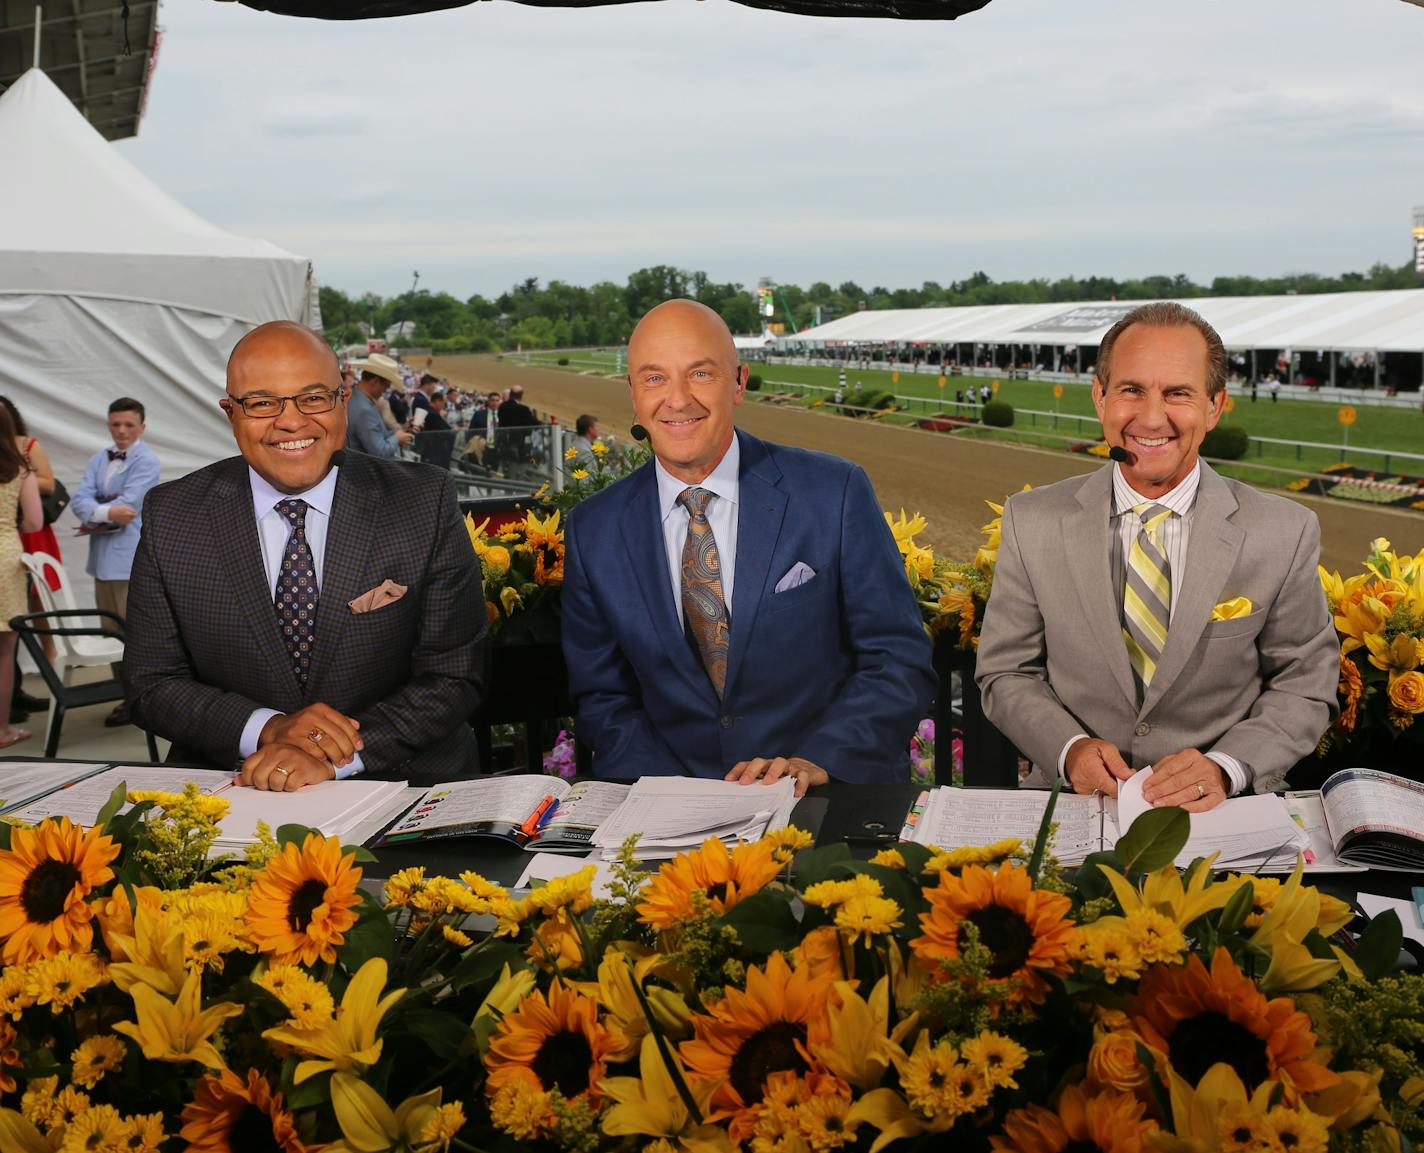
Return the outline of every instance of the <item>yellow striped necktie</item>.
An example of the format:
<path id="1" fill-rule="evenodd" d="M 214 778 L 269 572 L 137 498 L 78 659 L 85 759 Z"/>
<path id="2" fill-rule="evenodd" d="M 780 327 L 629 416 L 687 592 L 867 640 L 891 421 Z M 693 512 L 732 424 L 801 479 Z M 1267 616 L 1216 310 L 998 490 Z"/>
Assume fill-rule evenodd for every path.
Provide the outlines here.
<path id="1" fill-rule="evenodd" d="M 1139 700 L 1151 682 L 1166 643 L 1171 605 L 1171 581 L 1170 566 L 1159 530 L 1174 513 L 1171 509 L 1153 502 L 1143 502 L 1133 507 L 1142 524 L 1129 550 L 1126 569 L 1123 633 L 1133 670 L 1140 687 Z"/>

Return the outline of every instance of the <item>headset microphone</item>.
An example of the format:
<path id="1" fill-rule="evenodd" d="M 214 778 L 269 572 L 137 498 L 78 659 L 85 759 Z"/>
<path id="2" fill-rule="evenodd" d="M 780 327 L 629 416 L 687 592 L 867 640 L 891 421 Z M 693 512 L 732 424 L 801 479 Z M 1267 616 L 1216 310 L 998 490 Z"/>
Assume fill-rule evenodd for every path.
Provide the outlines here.
<path id="1" fill-rule="evenodd" d="M 1133 463 L 1133 456 L 1122 446 L 1115 445 L 1110 447 L 1108 454 L 1111 460 L 1119 463 L 1128 464 Z"/>
<path id="2" fill-rule="evenodd" d="M 645 427 L 638 423 L 634 423 L 631 427 L 630 432 L 634 439 L 638 441 L 649 441 L 649 434 Z"/>
<path id="3" fill-rule="evenodd" d="M 330 460 L 331 465 L 338 467 L 345 463 L 346 453 L 345 449 L 339 449 L 332 453 Z"/>

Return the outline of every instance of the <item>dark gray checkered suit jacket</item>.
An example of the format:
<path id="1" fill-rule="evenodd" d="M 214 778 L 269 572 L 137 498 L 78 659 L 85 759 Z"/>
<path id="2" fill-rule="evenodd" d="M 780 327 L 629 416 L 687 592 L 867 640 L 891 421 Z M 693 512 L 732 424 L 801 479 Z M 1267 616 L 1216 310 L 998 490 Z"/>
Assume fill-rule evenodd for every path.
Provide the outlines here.
<path id="1" fill-rule="evenodd" d="M 478 772 L 478 754 L 468 719 L 481 696 L 487 634 L 481 580 L 449 475 L 433 468 L 348 453 L 338 475 L 324 557 L 313 665 L 306 690 L 300 686 L 280 636 L 259 544 L 246 462 L 237 456 L 150 490 L 144 505 L 144 529 L 132 571 L 124 675 L 135 722 L 172 741 L 170 761 L 230 767 L 237 763 L 240 734 L 254 709 L 267 706 L 287 713 L 319 700 L 360 721 L 366 774 L 429 784 Z M 354 614 L 347 603 L 388 579 L 409 587 L 402 599 L 372 613 Z"/>

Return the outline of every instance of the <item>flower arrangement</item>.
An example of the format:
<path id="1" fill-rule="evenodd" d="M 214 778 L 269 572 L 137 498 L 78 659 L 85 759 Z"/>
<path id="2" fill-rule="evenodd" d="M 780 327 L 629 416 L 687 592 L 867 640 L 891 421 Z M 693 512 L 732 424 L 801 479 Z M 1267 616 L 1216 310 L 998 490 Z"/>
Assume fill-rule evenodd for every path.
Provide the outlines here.
<path id="1" fill-rule="evenodd" d="M 928 524 L 922 515 L 907 517 L 903 509 L 897 518 L 887 511 L 885 517 L 905 563 L 907 577 L 921 607 L 927 628 L 934 634 L 950 629 L 956 630 L 958 647 L 971 651 L 977 650 L 984 612 L 991 592 L 1000 539 L 1003 505 L 985 501 L 995 516 L 979 530 L 985 538 L 972 562 L 955 562 L 936 557 L 930 548 L 920 545 L 917 538 Z"/>
<path id="2" fill-rule="evenodd" d="M 1350 910 L 1300 881 L 1214 874 L 1209 860 L 1174 869 L 1189 823 L 1179 809 L 1152 812 L 1069 882 L 1039 842 L 942 851 L 906 844 L 861 862 L 792 828 L 731 849 L 715 839 L 643 876 L 626 846 L 607 897 L 594 898 L 592 866 L 519 896 L 470 871 L 452 879 L 407 868 L 387 879 L 381 900 L 359 885 L 368 854 L 289 825 L 239 863 L 203 861 L 223 803 L 186 793 L 142 795 L 126 814 L 118 791 L 94 830 L 57 820 L 0 834 L 0 1147 L 5 1153 L 130 1152 L 431 1153 L 535 1147 L 572 1153 L 917 1148 L 1033 1153 L 1096 1148 L 1104 1153 L 1392 1153 L 1424 1136 L 1424 977 L 1389 975 L 1400 926 L 1382 918 L 1350 954 L 1331 941 Z M 490 930 L 476 942 L 471 916 Z"/>
<path id="3" fill-rule="evenodd" d="M 560 525 L 561 512 L 557 509 L 542 518 L 537 510 L 528 511 L 523 522 L 515 522 L 495 532 L 489 532 L 489 517 L 476 526 L 472 516 L 466 515 L 466 525 L 475 554 L 480 559 L 488 624 L 492 632 L 511 631 L 511 623 L 525 625 L 524 631 L 536 629 L 538 620 L 550 621 L 551 639 L 558 640 L 557 614 L 564 571 L 564 535 Z"/>
<path id="4" fill-rule="evenodd" d="M 651 451 L 646 445 L 638 443 L 620 447 L 612 447 L 604 441 L 595 441 L 591 444 L 592 464 L 580 465 L 578 449 L 572 446 L 564 453 L 564 483 L 561 491 L 543 493 L 543 499 L 566 514 L 579 503 L 640 467 L 651 458 Z"/>
<path id="5" fill-rule="evenodd" d="M 1413 556 L 1394 552 L 1388 539 L 1378 537 L 1364 563 L 1364 571 L 1347 577 L 1320 568 L 1320 577 L 1340 642 L 1339 716 L 1321 742 L 1321 754 L 1393 750 L 1397 753 L 1406 745 L 1414 752 L 1388 758 L 1397 771 L 1418 773 L 1419 750 L 1424 746 L 1424 726 L 1414 725 L 1424 710 L 1424 550 Z"/>

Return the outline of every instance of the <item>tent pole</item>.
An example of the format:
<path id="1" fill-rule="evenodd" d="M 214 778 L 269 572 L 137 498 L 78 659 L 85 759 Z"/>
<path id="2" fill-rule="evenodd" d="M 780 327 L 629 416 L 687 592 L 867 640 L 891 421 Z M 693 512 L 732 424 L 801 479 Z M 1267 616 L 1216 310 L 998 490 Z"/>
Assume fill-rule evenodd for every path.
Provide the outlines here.
<path id="1" fill-rule="evenodd" d="M 33 54 L 33 67 L 38 68 L 40 64 L 40 39 L 43 7 L 38 3 L 35 8 L 35 24 Z"/>

